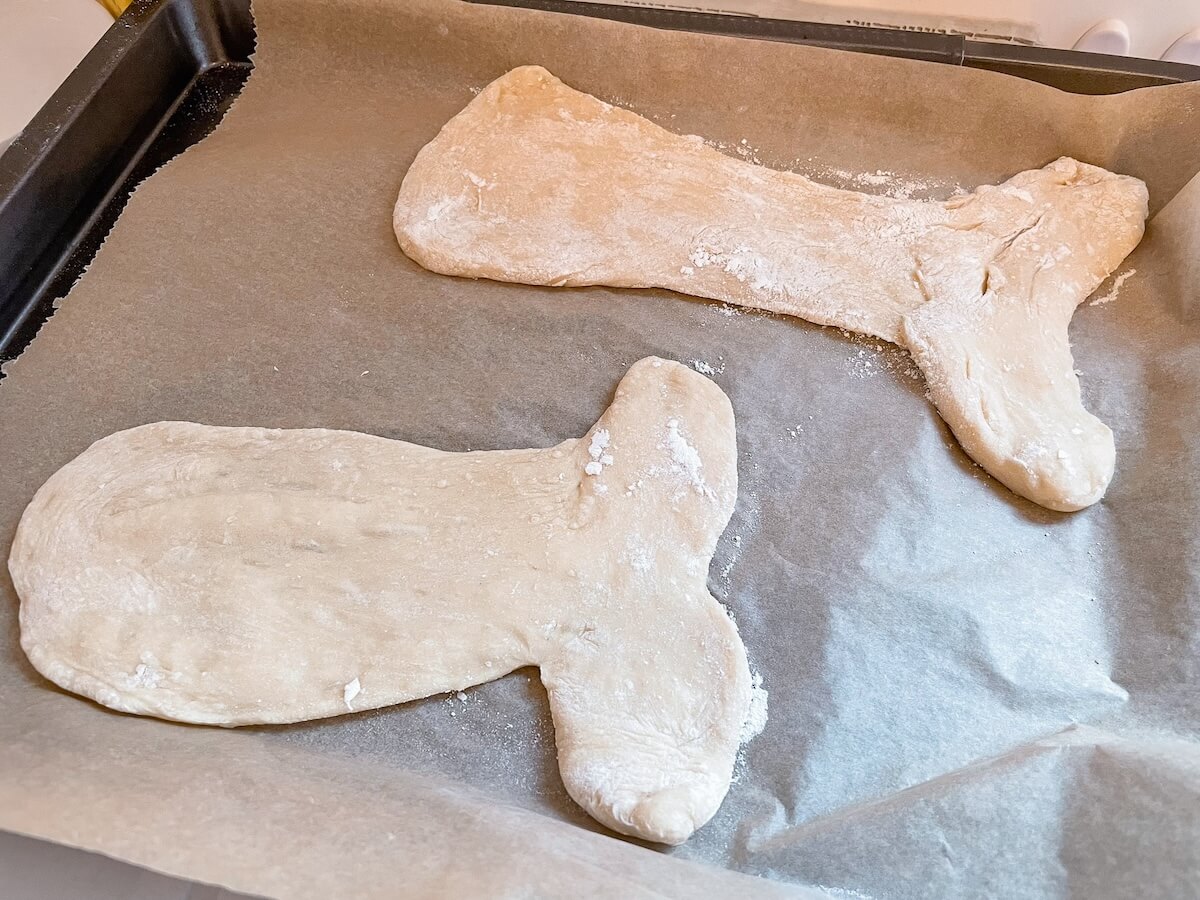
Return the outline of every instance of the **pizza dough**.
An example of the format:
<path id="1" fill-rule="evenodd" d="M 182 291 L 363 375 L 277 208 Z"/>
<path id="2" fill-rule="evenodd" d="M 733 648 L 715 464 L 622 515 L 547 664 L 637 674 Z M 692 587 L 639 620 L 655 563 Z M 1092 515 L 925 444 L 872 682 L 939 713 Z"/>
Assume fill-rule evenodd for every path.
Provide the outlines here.
<path id="1" fill-rule="evenodd" d="M 488 86 L 417 155 L 401 186 L 393 221 L 401 247 L 415 261 L 436 272 L 542 285 L 656 287 L 790 315 L 879 337 L 908 348 L 926 376 L 932 400 L 968 454 L 1013 491 L 1054 510 L 1085 508 L 1103 496 L 1113 471 L 1114 445 L 1110 429 L 1083 408 L 1066 332 L 1072 312 L 1122 261 L 1142 237 L 1148 197 L 1143 182 L 1066 158 L 944 202 L 901 200 L 842 190 L 724 156 L 696 137 L 673 134 L 636 115 L 574 90 L 540 67 L 515 69 Z"/>
<path id="2" fill-rule="evenodd" d="M 348 431 L 214 427 L 165 421 L 120 432 L 99 441 L 45 482 L 23 515 L 8 564 L 20 601 L 21 644 L 35 668 L 59 686 L 125 712 L 216 726 L 295 722 L 385 706 L 487 682 L 523 666 L 538 665 L 549 697 L 563 781 L 572 797 L 595 818 L 619 831 L 653 841 L 680 843 L 714 814 L 727 791 L 752 691 L 745 651 L 734 624 L 706 587 L 709 562 L 735 503 L 737 483 L 734 419 L 728 400 L 715 384 L 682 365 L 651 358 L 635 364 L 619 385 L 613 403 L 585 437 L 545 449 L 452 453 Z"/>

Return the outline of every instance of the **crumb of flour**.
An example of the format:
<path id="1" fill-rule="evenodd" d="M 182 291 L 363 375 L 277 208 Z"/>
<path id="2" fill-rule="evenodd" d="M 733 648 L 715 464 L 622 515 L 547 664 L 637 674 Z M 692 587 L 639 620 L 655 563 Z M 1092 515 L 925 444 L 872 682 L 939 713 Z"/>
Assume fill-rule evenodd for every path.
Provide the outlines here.
<path id="1" fill-rule="evenodd" d="M 718 356 L 718 364 L 715 366 L 703 360 L 697 359 L 691 360 L 690 364 L 693 369 L 703 375 L 710 377 L 723 373 L 725 370 L 725 365 L 723 356 Z"/>

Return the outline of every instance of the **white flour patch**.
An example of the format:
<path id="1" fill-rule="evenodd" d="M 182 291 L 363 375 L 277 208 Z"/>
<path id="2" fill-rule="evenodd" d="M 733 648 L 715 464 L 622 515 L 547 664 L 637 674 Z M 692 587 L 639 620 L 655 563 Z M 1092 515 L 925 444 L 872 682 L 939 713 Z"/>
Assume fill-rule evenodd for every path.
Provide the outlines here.
<path id="1" fill-rule="evenodd" d="M 717 255 L 712 254 L 709 250 L 700 246 L 696 246 L 691 252 L 689 257 L 694 266 L 703 268 L 717 263 L 721 260 Z M 693 274 L 694 271 L 687 274 Z"/>
<path id="2" fill-rule="evenodd" d="M 162 678 L 162 674 L 153 664 L 139 663 L 135 668 L 133 675 L 129 679 L 130 688 L 148 688 L 153 689 L 158 687 Z"/>
<path id="3" fill-rule="evenodd" d="M 588 450 L 590 460 L 585 466 L 585 474 L 592 476 L 599 476 L 605 467 L 613 464 L 615 457 L 605 452 L 610 443 L 610 432 L 606 429 L 598 429 L 593 435 Z"/>
<path id="4" fill-rule="evenodd" d="M 454 206 L 458 198 L 444 198 L 431 204 L 426 213 L 426 220 L 430 222 L 436 221 L 449 209 Z"/>
<path id="5" fill-rule="evenodd" d="M 740 282 L 750 282 L 755 289 L 762 290 L 775 287 L 776 281 L 770 271 L 772 267 L 768 259 L 756 253 L 746 246 L 742 245 L 734 249 L 725 262 L 724 271 L 732 275 Z"/>
<path id="6" fill-rule="evenodd" d="M 1103 295 L 1092 301 L 1089 305 L 1096 306 L 1107 304 L 1117 299 L 1120 291 L 1125 282 L 1138 271 L 1135 267 L 1123 272 L 1115 277 L 1109 290 Z"/>
<path id="7" fill-rule="evenodd" d="M 343 700 L 348 710 L 353 710 L 352 702 L 362 691 L 360 679 L 356 677 L 344 686 L 343 691 Z"/>
<path id="8" fill-rule="evenodd" d="M 703 462 L 698 452 L 680 431 L 678 419 L 670 419 L 667 423 L 667 432 L 663 447 L 667 450 L 676 469 L 697 493 L 710 498 L 715 495 L 705 482 L 702 472 Z"/>
<path id="9" fill-rule="evenodd" d="M 697 245 L 691 250 L 689 258 L 695 268 L 718 267 L 741 283 L 747 284 L 755 290 L 777 293 L 781 290 L 782 278 L 778 266 L 769 259 L 746 245 L 739 245 L 728 251 L 724 251 L 716 248 Z"/>
<path id="10" fill-rule="evenodd" d="M 599 429 L 593 435 L 589 447 L 589 456 L 594 460 L 600 460 L 604 450 L 609 446 L 610 440 L 610 432 L 606 429 Z"/>
<path id="11" fill-rule="evenodd" d="M 648 574 L 653 570 L 655 562 L 654 550 L 639 534 L 630 534 L 626 543 L 626 559 L 630 567 L 640 574 Z"/>

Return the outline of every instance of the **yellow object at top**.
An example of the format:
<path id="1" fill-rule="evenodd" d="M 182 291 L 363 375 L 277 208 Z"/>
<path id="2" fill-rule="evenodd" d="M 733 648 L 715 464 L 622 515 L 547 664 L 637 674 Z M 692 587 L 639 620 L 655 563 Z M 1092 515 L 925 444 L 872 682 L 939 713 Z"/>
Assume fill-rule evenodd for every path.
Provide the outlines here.
<path id="1" fill-rule="evenodd" d="M 132 0 L 97 0 L 104 7 L 116 18 L 131 4 Z"/>

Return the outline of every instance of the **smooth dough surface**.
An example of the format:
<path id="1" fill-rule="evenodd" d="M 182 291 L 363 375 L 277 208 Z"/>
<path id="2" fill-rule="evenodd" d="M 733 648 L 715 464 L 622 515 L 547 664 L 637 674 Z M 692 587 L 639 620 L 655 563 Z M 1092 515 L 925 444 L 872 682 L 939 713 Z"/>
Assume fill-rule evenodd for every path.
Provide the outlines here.
<path id="1" fill-rule="evenodd" d="M 1148 198 L 1143 182 L 1066 158 L 943 202 L 892 199 L 832 188 L 804 178 L 727 157 L 694 136 L 677 136 L 639 116 L 567 87 L 542 67 L 517 68 L 489 85 L 420 152 L 403 180 L 393 219 L 402 250 L 424 267 L 443 274 L 558 286 L 656 287 L 790 315 L 879 337 L 908 348 L 927 378 L 931 398 L 967 453 L 1013 491 L 1052 509 L 1074 511 L 1100 500 L 1112 477 L 1115 453 L 1111 430 L 1083 408 L 1066 332 L 1073 311 L 1142 239 Z"/>
<path id="2" fill-rule="evenodd" d="M 22 516 L 8 564 L 20 599 L 21 645 L 36 668 L 59 686 L 121 711 L 195 723 L 226 725 L 293 722 L 382 707 L 490 681 L 523 666 L 537 665 L 549 696 L 562 778 L 571 796 L 593 816 L 618 831 L 661 842 L 680 843 L 715 813 L 728 789 L 752 690 L 746 655 L 734 623 L 706 588 L 709 562 L 734 507 L 737 489 L 735 425 L 728 399 L 713 382 L 679 364 L 650 358 L 635 364 L 621 381 L 612 404 L 586 436 L 546 449 L 451 453 L 363 434 L 320 429 L 276 430 L 161 421 L 102 438 L 46 481 Z"/>

